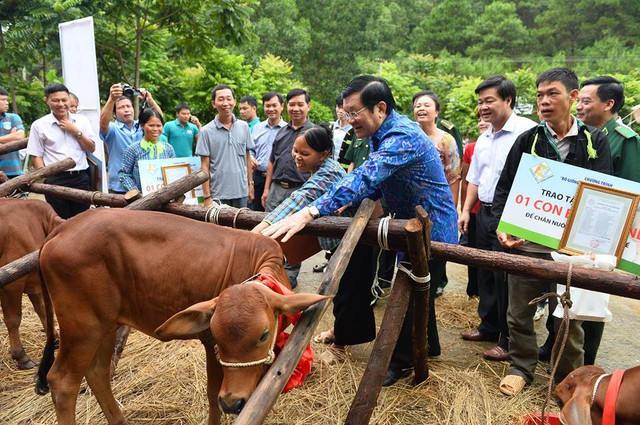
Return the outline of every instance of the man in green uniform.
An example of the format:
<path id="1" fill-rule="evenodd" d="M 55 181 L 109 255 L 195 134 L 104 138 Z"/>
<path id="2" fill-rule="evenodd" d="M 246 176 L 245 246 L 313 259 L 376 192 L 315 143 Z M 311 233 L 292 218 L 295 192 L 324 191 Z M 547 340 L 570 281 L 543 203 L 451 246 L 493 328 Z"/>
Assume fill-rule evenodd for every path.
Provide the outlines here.
<path id="1" fill-rule="evenodd" d="M 610 144 L 614 175 L 629 180 L 640 182 L 640 168 L 637 163 L 640 158 L 640 138 L 632 129 L 616 121 L 618 112 L 624 104 L 624 93 L 622 84 L 614 78 L 609 76 L 600 76 L 584 81 L 581 85 L 576 111 L 578 118 L 587 124 L 594 126 L 600 129 L 606 134 Z"/>
<path id="2" fill-rule="evenodd" d="M 463 140 L 460 132 L 456 126 L 450 121 L 437 117 L 436 122 L 436 127 L 448 133 L 453 136 L 456 142 L 458 149 L 460 157 L 462 157 L 464 152 Z"/>

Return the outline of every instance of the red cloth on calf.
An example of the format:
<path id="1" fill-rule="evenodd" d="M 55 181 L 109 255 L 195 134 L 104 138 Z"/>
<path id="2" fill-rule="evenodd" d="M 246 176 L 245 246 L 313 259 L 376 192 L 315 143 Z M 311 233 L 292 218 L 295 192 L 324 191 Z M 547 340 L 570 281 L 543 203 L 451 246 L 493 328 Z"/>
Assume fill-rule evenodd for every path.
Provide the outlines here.
<path id="1" fill-rule="evenodd" d="M 311 370 L 311 367 L 314 356 L 313 351 L 309 343 L 305 349 L 299 362 L 281 393 L 285 393 L 302 384 Z M 295 325 L 301 315 L 301 312 L 291 315 L 283 315 L 287 319 L 283 321 L 283 316 L 279 317 L 279 330 L 274 350 L 277 357 L 290 336 L 284 329 L 288 326 L 288 323 Z M 282 295 L 293 295 L 294 292 L 280 284 L 271 275 L 261 274 L 259 280 L 266 286 L 273 290 L 273 291 Z"/>

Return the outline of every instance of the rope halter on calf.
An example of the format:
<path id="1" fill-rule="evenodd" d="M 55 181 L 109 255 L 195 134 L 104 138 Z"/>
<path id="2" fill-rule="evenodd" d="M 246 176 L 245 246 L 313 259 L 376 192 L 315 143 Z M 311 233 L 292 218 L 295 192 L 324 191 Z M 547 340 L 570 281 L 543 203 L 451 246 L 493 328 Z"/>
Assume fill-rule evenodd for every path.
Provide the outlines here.
<path id="1" fill-rule="evenodd" d="M 276 325 L 273 332 L 272 341 L 267 356 L 261 359 L 248 362 L 226 362 L 221 359 L 219 353 L 219 349 L 217 344 L 214 346 L 216 357 L 221 366 L 231 368 L 240 368 L 251 367 L 261 365 L 271 365 L 275 360 L 276 356 L 274 351 L 278 334 L 277 317 L 276 320 Z M 255 274 L 239 284 L 253 284 L 264 285 L 260 280 L 256 280 L 261 274 Z"/>

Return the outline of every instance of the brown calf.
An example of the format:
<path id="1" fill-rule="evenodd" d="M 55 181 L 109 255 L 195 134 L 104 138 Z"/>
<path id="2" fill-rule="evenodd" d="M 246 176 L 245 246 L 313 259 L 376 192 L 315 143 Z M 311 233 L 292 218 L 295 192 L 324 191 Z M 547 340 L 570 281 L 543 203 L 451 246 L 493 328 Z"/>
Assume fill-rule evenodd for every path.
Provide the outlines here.
<path id="1" fill-rule="evenodd" d="M 0 266 L 5 265 L 30 253 L 39 249 L 47 236 L 56 226 L 64 221 L 53 210 L 46 202 L 34 200 L 22 200 L 11 198 L 1 198 L 0 203 Z M 0 305 L 2 309 L 3 319 L 8 330 L 10 351 L 12 357 L 17 363 L 18 369 L 26 369 L 33 368 L 35 364 L 25 351 L 20 338 L 19 329 L 22 317 L 22 295 L 27 294 L 44 327 L 46 327 L 45 320 L 45 311 L 41 287 L 37 271 L 35 271 L 0 289 Z"/>
<path id="2" fill-rule="evenodd" d="M 555 394 L 561 409 L 561 422 L 566 425 L 601 425 L 605 403 L 605 397 L 611 379 L 610 375 L 604 376 L 600 381 L 594 395 L 594 387 L 599 377 L 606 374 L 600 366 L 583 366 L 570 373 L 555 389 Z M 640 424 L 640 365 L 625 371 L 615 407 L 616 425 L 633 425 Z"/>
<path id="3" fill-rule="evenodd" d="M 156 329 L 176 313 L 203 302 L 212 308 L 220 301 L 216 298 L 225 288 L 243 281 L 257 273 L 270 274 L 280 282 L 287 282 L 283 267 L 282 251 L 275 241 L 252 233 L 203 223 L 165 213 L 121 210 L 94 210 L 73 218 L 57 228 L 44 243 L 40 255 L 40 269 L 48 295 L 47 316 L 53 315 L 48 305 L 53 305 L 60 329 L 60 349 L 53 365 L 52 327 L 47 326 L 47 346 L 40 367 L 36 391 L 46 393 L 48 377 L 59 425 L 75 424 L 75 406 L 81 380 L 85 376 L 110 425 L 125 424 L 125 419 L 112 394 L 109 377 L 111 355 L 114 349 L 116 330 L 120 325 L 128 325 L 154 337 Z M 233 333 L 231 338 L 226 337 L 226 325 L 212 333 L 207 326 L 194 333 L 162 333 L 164 341 L 174 337 L 200 339 L 206 351 L 208 383 L 209 424 L 219 424 L 218 398 L 223 378 L 222 368 L 215 355 L 216 343 L 224 361 L 240 359 L 265 356 L 268 350 L 265 342 L 272 339 L 274 314 L 307 306 L 324 298 L 313 294 L 301 294 L 283 298 L 263 297 L 267 302 L 258 307 L 259 313 L 253 311 L 248 299 L 256 298 L 243 294 L 232 297 L 232 318 L 242 324 L 243 331 Z M 225 393 L 241 394 L 227 399 L 247 398 L 265 369 L 264 363 L 256 366 L 234 370 L 227 375 L 242 375 L 224 384 Z M 212 323 L 222 316 L 214 313 Z"/>

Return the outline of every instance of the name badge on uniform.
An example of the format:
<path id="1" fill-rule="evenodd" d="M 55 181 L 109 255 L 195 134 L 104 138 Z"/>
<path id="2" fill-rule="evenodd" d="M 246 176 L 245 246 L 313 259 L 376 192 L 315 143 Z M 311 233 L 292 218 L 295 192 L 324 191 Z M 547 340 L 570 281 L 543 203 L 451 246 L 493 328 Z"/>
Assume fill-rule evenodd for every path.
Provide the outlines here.
<path id="1" fill-rule="evenodd" d="M 3 121 L 2 123 L 4 131 L 5 130 L 11 130 L 11 122 L 7 121 Z"/>
<path id="2" fill-rule="evenodd" d="M 190 129 L 185 132 L 190 135 L 193 134 L 193 131 Z"/>

